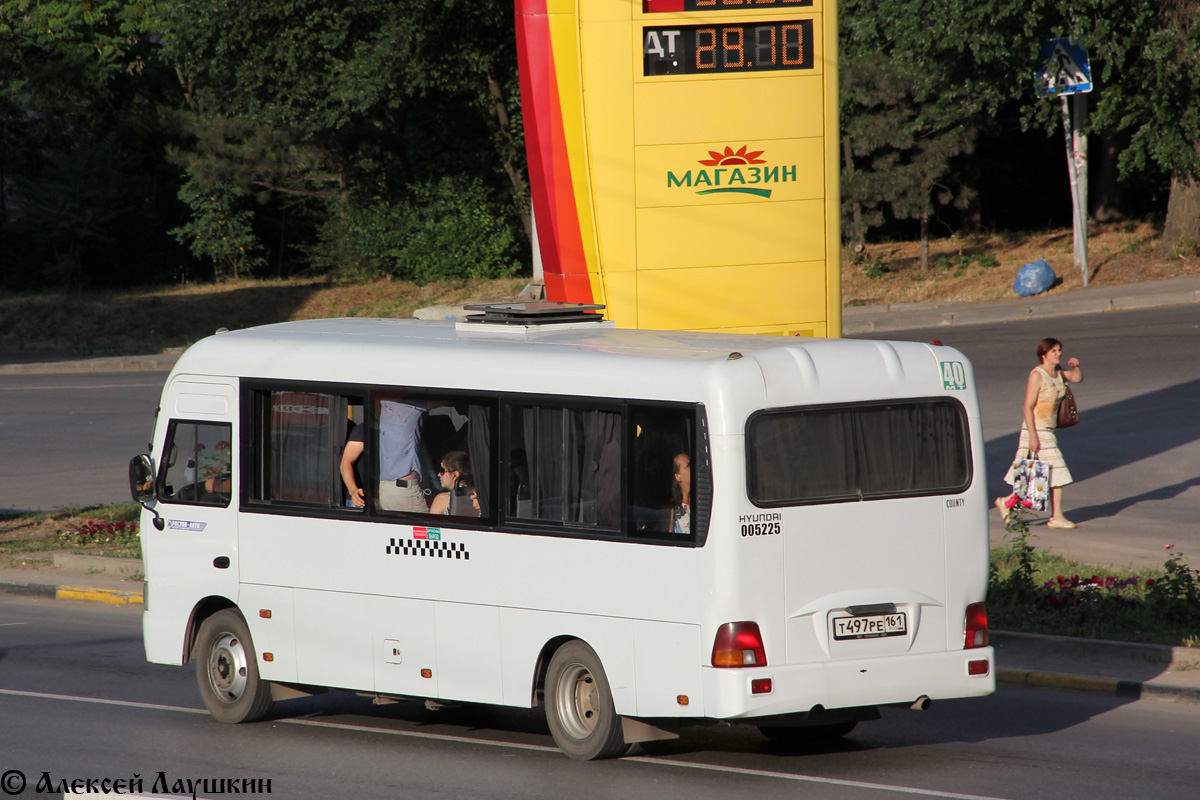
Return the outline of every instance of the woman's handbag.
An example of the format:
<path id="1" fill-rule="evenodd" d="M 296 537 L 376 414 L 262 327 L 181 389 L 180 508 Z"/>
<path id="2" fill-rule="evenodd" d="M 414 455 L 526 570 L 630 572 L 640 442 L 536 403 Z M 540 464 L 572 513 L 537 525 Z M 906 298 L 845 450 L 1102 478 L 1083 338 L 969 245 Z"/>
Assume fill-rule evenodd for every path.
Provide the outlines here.
<path id="1" fill-rule="evenodd" d="M 1078 409 L 1073 394 L 1067 384 L 1065 387 L 1065 393 L 1059 405 L 1058 411 L 1057 428 L 1065 428 L 1073 426 L 1079 422 L 1079 416 Z"/>
<path id="2" fill-rule="evenodd" d="M 1026 457 L 1015 461 L 1012 468 L 1012 480 L 1013 490 L 1023 506 L 1039 511 L 1044 511 L 1049 503 L 1051 464 L 1036 459 L 1032 452 L 1027 452 Z"/>

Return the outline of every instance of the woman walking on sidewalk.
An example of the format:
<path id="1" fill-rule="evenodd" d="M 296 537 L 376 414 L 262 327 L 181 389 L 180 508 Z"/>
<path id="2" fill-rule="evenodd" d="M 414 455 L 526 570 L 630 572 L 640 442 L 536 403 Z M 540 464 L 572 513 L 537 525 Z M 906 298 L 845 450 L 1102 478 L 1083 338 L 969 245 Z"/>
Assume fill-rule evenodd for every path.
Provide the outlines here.
<path id="1" fill-rule="evenodd" d="M 1024 459 L 1027 452 L 1032 452 L 1037 459 L 1050 464 L 1051 512 L 1047 527 L 1057 529 L 1071 529 L 1077 526 L 1062 515 L 1062 488 L 1074 481 L 1057 445 L 1056 433 L 1059 405 L 1066 392 L 1066 382 L 1081 383 L 1083 378 L 1080 362 L 1075 358 L 1068 359 L 1066 371 L 1061 367 L 1062 343 L 1053 338 L 1047 338 L 1038 343 L 1037 354 L 1040 364 L 1029 373 L 1023 408 L 1023 420 L 1015 462 Z M 1005 520 L 1010 512 L 1012 495 L 997 499 L 995 503 Z M 1011 466 L 1004 480 L 1011 485 L 1015 482 Z"/>

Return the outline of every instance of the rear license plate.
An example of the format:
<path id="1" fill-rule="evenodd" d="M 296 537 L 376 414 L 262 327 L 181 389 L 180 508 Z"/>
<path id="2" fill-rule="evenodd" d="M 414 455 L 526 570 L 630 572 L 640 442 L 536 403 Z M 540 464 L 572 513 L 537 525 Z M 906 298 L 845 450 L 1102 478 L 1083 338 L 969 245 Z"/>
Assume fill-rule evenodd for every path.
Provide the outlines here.
<path id="1" fill-rule="evenodd" d="M 874 638 L 907 635 L 906 616 L 903 612 L 883 615 L 845 617 L 833 618 L 835 640 Z"/>

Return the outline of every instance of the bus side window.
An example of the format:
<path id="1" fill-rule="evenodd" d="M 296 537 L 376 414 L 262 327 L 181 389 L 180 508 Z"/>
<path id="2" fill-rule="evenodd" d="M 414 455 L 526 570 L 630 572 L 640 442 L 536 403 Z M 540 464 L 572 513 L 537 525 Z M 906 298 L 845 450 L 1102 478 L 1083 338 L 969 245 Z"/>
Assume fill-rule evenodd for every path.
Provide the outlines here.
<path id="1" fill-rule="evenodd" d="M 340 470 L 341 459 L 349 433 L 358 422 L 350 420 L 353 413 L 361 420 L 361 399 L 328 393 L 282 389 L 252 391 L 251 415 L 246 422 L 253 438 L 253 443 L 248 497 L 252 501 L 342 508 L 348 501 Z"/>
<path id="2" fill-rule="evenodd" d="M 441 467 L 448 454 L 459 453 L 466 459 L 457 471 L 461 479 L 470 477 L 477 499 L 455 504 L 450 510 L 443 498 L 438 515 L 472 518 L 491 518 L 492 464 L 494 401 L 481 402 L 460 396 L 406 392 L 377 392 L 372 394 L 370 406 L 376 433 L 370 440 L 372 471 L 379 478 L 372 486 L 376 511 L 409 514 L 433 513 L 428 510 L 438 496 L 455 488 L 442 483 L 446 476 Z"/>
<path id="3" fill-rule="evenodd" d="M 231 497 L 232 467 L 231 425 L 227 423 L 208 423 L 172 421 L 169 428 L 165 451 L 167 455 L 165 472 L 160 476 L 159 495 L 164 502 L 197 505 L 228 506 Z"/>
<path id="4" fill-rule="evenodd" d="M 508 408 L 508 439 L 510 450 L 510 470 L 507 509 L 512 518 L 563 525 L 568 527 L 617 528 L 620 524 L 621 442 L 621 413 L 608 410 L 514 405 Z"/>
<path id="5" fill-rule="evenodd" d="M 629 438 L 630 436 L 628 522 L 631 536 L 674 533 L 676 517 L 681 515 L 683 504 L 677 486 L 679 482 L 675 468 L 677 460 L 690 462 L 695 446 L 693 411 L 668 407 L 638 406 L 630 409 Z M 691 503 L 689 484 L 686 499 L 689 512 Z"/>

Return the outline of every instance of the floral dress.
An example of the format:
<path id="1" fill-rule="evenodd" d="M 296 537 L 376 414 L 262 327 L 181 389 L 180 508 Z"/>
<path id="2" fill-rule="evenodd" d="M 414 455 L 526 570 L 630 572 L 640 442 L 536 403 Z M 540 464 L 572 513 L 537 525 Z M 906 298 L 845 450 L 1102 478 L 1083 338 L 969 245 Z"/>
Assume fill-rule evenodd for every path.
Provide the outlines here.
<path id="1" fill-rule="evenodd" d="M 1065 379 L 1060 375 L 1051 375 L 1039 366 L 1034 368 L 1042 372 L 1042 380 L 1034 410 L 1034 419 L 1040 446 L 1037 459 L 1051 464 L 1050 479 L 1050 486 L 1055 487 L 1066 486 L 1074 481 L 1058 446 L 1056 436 L 1058 407 L 1066 392 Z M 1029 434 L 1023 421 L 1015 461 L 1024 459 L 1029 449 Z M 1004 480 L 1010 484 L 1014 484 L 1014 472 L 1011 466 Z"/>

